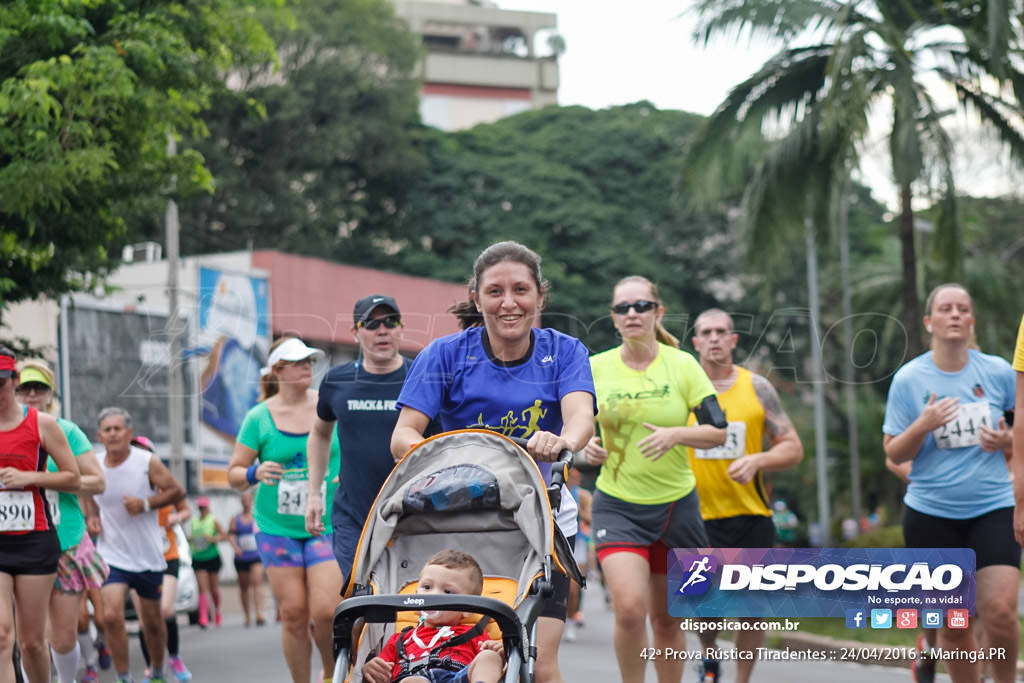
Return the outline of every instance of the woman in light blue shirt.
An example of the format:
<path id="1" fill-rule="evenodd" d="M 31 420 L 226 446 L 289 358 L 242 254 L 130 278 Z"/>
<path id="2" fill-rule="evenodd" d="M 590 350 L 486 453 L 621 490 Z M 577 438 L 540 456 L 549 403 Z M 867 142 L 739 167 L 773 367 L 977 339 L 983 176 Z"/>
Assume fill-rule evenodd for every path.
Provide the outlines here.
<path id="1" fill-rule="evenodd" d="M 905 364 L 895 375 L 889 393 L 883 427 L 885 455 L 895 464 L 911 461 L 903 524 L 906 547 L 932 548 L 941 547 L 974 549 L 977 559 L 977 617 L 985 621 L 985 646 L 1005 648 L 1006 657 L 992 660 L 995 681 L 1014 681 L 1020 628 L 1016 611 L 1021 550 L 1013 534 L 1014 496 L 1004 453 L 1012 448 L 1012 436 L 1002 412 L 1014 405 L 1014 373 L 1005 359 L 981 353 L 972 347 L 974 331 L 973 303 L 969 293 L 959 284 L 944 284 L 933 290 L 926 301 L 924 323 L 932 337 L 931 350 Z M 970 629 L 942 628 L 937 645 L 948 650 L 975 650 L 978 646 Z M 943 661 L 953 680 L 977 680 L 980 664 L 954 658 Z"/>

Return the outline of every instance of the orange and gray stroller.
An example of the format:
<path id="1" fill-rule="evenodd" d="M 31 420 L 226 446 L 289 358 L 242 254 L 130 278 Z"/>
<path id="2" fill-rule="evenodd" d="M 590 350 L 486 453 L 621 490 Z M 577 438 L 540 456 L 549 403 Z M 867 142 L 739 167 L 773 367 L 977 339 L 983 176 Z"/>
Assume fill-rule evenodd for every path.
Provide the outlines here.
<path id="1" fill-rule="evenodd" d="M 507 662 L 504 683 L 533 682 L 536 624 L 544 599 L 551 595 L 553 573 L 559 572 L 583 582 L 566 540 L 554 524 L 552 510 L 558 508 L 560 485 L 565 475 L 565 464 L 555 464 L 550 487 L 545 484 L 533 459 L 513 440 L 485 430 L 464 430 L 437 435 L 415 446 L 396 467 L 378 493 L 358 545 L 346 597 L 335 611 L 333 630 L 335 665 L 333 681 L 362 681 L 361 668 L 403 624 L 414 624 L 419 611 L 454 610 L 489 618 L 497 628 L 487 627 L 494 638 L 502 638 Z M 433 553 L 450 548 L 470 553 L 480 565 L 485 578 L 483 596 L 415 594 L 419 572 Z M 353 648 L 353 627 L 361 619 L 364 623 L 357 645 Z M 566 463 L 572 454 L 564 451 L 561 463 Z"/>

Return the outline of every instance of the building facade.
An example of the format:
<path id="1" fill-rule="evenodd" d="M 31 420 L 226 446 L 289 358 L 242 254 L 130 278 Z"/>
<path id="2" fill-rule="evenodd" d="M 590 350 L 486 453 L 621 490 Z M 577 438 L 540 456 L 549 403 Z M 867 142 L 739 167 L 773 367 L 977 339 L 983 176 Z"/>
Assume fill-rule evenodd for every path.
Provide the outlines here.
<path id="1" fill-rule="evenodd" d="M 458 130 L 493 121 L 512 114 L 556 103 L 559 83 L 557 17 L 552 13 L 502 10 L 492 2 L 474 2 L 470 0 L 395 0 L 396 14 L 407 22 L 411 30 L 422 36 L 425 50 L 420 108 L 421 118 L 425 124 L 445 130 Z"/>

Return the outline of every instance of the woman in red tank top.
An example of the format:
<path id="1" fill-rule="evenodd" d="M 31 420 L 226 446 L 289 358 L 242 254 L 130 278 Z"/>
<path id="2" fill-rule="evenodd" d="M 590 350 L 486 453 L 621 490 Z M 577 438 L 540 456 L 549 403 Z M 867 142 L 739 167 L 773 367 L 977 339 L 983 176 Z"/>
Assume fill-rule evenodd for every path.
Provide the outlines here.
<path id="1" fill-rule="evenodd" d="M 16 599 L 20 607 L 17 629 L 23 665 L 30 683 L 49 682 L 49 655 L 45 638 L 46 615 L 60 553 L 58 541 L 45 499 L 45 490 L 76 491 L 80 485 L 79 470 L 65 436 L 54 418 L 18 403 L 15 397 L 15 387 L 18 381 L 14 352 L 0 344 L 0 683 L 13 683 L 15 676 L 12 660 L 14 619 L 12 605 Z M 51 473 L 45 471 L 47 453 L 52 457 L 60 471 Z"/>

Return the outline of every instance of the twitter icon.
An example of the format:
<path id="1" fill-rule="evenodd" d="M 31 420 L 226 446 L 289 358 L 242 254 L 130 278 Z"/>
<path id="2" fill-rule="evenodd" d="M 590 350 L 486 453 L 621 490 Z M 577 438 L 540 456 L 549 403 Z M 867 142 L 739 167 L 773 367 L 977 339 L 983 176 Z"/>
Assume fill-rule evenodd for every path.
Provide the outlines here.
<path id="1" fill-rule="evenodd" d="M 871 627 L 877 629 L 892 629 L 892 611 L 889 609 L 871 609 Z"/>

